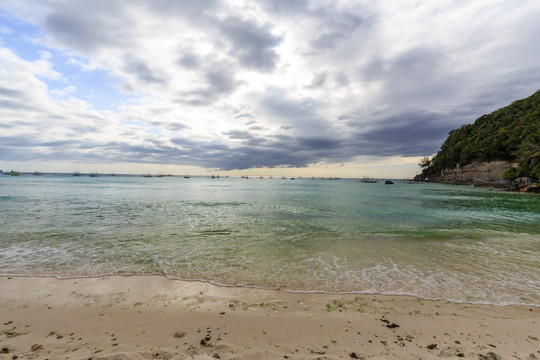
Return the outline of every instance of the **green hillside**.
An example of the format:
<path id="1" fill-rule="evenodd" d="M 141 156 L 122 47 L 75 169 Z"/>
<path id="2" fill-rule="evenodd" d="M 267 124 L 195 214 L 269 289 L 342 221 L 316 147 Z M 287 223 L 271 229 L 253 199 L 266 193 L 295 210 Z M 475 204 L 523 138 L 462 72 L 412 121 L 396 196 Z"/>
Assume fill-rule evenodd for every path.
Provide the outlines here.
<path id="1" fill-rule="evenodd" d="M 484 115 L 477 119 L 473 124 L 465 125 L 450 132 L 448 137 L 442 145 L 440 150 L 432 159 L 426 158 L 420 163 L 423 176 L 438 175 L 445 169 L 454 169 L 457 165 L 464 166 L 476 161 L 485 161 L 506 160 L 518 163 L 519 167 L 505 172 L 502 176 L 509 179 L 522 176 L 528 176 L 538 180 L 540 176 L 540 90 L 530 97 L 517 101 L 488 115 Z"/>

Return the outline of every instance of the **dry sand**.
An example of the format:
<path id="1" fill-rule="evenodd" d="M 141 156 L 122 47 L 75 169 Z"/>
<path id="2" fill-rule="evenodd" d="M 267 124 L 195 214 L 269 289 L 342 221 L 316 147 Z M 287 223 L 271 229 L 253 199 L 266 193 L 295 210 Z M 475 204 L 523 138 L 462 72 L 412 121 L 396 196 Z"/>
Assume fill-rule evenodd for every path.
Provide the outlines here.
<path id="1" fill-rule="evenodd" d="M 445 301 L 430 301 L 402 296 L 390 296 L 314 294 L 293 294 L 280 291 L 219 287 L 204 283 L 170 280 L 155 276 L 113 277 L 59 280 L 51 278 L 25 277 L 0 277 L 0 359 L 308 359 L 433 359 L 441 357 L 475 359 L 523 359 L 540 358 L 540 307 L 508 306 L 504 307 L 449 303 Z"/>

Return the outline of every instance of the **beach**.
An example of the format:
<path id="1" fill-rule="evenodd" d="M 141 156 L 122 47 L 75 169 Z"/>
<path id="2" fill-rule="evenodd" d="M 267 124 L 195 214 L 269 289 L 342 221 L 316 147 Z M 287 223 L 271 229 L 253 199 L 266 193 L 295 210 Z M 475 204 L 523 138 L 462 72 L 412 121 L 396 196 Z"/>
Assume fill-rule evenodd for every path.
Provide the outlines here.
<path id="1" fill-rule="evenodd" d="M 57 279 L 49 277 L 0 277 L 0 359 L 311 359 L 433 359 L 442 357 L 476 359 L 540 358 L 540 308 L 535 306 L 501 306 L 468 304 L 403 296 L 313 293 L 293 293 L 282 291 L 240 287 L 220 287 L 208 283 L 171 280 L 161 276 L 115 276 L 88 278 Z"/>

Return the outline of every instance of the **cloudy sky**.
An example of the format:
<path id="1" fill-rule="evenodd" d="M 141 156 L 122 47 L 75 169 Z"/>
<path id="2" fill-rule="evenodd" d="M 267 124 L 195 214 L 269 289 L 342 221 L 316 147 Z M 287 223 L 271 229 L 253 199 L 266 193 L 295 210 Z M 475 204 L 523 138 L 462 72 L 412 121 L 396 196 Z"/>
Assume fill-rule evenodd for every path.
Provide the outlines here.
<path id="1" fill-rule="evenodd" d="M 527 97 L 540 88 L 540 0 L 418 0 L 314 1 L 292 0 L 235 1 L 199 0 L 25 0 L 3 0 L 0 4 L 0 169 L 28 171 L 87 171 L 203 173 L 216 171 L 252 174 L 279 174 L 283 172 L 332 176 L 414 176 L 419 158 L 436 152 L 449 131 L 520 98 Z"/>

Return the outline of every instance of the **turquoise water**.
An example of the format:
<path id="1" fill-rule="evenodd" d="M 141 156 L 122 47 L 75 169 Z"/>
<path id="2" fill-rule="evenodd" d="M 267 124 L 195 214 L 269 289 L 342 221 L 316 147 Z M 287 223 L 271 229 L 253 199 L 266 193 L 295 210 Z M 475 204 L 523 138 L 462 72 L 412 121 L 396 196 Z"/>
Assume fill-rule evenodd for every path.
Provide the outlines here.
<path id="1" fill-rule="evenodd" d="M 369 184 L 350 179 L 334 180 L 302 180 L 175 177 L 147 178 L 135 176 L 97 177 L 62 175 L 0 177 L 0 275 L 33 275 L 62 277 L 147 274 L 160 274 L 173 278 L 210 281 L 215 284 L 275 288 L 293 291 L 309 291 L 402 294 L 459 301 L 499 304 L 540 304 L 540 196 L 469 187 L 437 184 L 409 184 L 397 181 L 395 185 Z"/>

